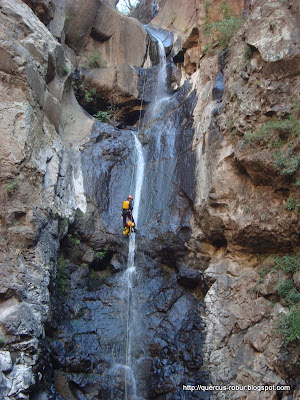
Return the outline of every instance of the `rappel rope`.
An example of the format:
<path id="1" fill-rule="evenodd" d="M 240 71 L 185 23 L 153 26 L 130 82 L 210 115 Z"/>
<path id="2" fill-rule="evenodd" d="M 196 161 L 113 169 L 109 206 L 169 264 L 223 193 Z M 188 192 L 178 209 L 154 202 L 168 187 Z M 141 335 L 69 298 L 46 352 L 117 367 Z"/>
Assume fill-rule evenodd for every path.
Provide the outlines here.
<path id="1" fill-rule="evenodd" d="M 127 370 L 128 366 L 129 346 L 129 331 L 130 309 L 130 288 L 129 283 L 128 281 L 127 290 L 127 321 L 126 338 L 125 369 L 125 400 L 128 400 L 127 385 Z M 141 119 L 144 96 L 144 92 L 146 79 L 146 74 L 145 72 L 144 78 L 142 94 L 141 101 L 140 113 L 139 114 L 138 129 L 137 134 L 139 135 Z M 134 160 L 131 177 L 130 188 L 130 193 L 131 195 L 134 174 L 136 165 L 136 150 L 134 150 Z"/>
<path id="2" fill-rule="evenodd" d="M 139 135 L 141 120 L 142 111 L 144 96 L 144 92 L 146 79 L 146 75 L 145 73 L 144 78 L 143 87 L 141 101 L 141 105 L 139 115 L 138 125 L 138 129 L 137 134 Z M 135 170 L 136 163 L 134 162 L 133 165 L 131 177 L 130 186 L 130 195 L 132 191 L 133 179 L 134 174 Z M 136 155 L 136 150 L 134 150 L 134 158 L 133 158 L 135 161 Z"/>

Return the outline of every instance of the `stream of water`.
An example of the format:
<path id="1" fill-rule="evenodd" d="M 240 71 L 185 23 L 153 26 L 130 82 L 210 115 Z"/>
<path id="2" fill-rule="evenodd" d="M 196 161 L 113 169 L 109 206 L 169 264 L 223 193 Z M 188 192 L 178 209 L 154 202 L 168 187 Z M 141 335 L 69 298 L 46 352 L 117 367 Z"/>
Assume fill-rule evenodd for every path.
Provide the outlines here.
<path id="1" fill-rule="evenodd" d="M 127 269 L 124 276 L 127 282 L 127 327 L 126 348 L 125 379 L 125 400 L 130 398 L 137 399 L 136 384 L 133 368 L 133 364 L 134 360 L 132 354 L 134 336 L 134 332 L 138 324 L 136 312 L 135 301 L 136 301 L 133 288 L 133 283 L 136 278 L 135 252 L 136 250 L 136 234 L 132 234 L 129 239 L 129 245 Z M 133 133 L 134 139 L 136 159 L 135 162 L 135 181 L 134 204 L 134 208 L 133 212 L 135 219 L 136 226 L 138 227 L 138 223 L 140 210 L 140 203 L 144 176 L 145 162 L 142 145 L 138 138 L 137 134 Z M 151 113 L 153 119 L 159 109 L 161 102 L 167 98 L 166 81 L 167 83 L 166 60 L 165 49 L 160 39 L 156 37 L 159 51 L 159 67 L 155 97 L 152 103 Z"/>

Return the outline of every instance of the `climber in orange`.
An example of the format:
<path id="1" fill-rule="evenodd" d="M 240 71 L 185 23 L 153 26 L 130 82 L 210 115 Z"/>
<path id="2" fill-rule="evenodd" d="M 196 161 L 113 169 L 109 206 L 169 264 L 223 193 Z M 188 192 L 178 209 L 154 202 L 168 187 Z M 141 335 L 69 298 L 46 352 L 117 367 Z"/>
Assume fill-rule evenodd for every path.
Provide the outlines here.
<path id="1" fill-rule="evenodd" d="M 124 233 L 128 228 L 132 228 L 130 230 L 130 233 L 132 229 L 135 233 L 137 230 L 135 226 L 135 222 L 132 214 L 133 208 L 133 196 L 131 195 L 129 195 L 127 199 L 128 200 L 123 201 L 122 212 L 123 221 L 123 225 Z M 128 217 L 128 222 L 127 220 Z"/>

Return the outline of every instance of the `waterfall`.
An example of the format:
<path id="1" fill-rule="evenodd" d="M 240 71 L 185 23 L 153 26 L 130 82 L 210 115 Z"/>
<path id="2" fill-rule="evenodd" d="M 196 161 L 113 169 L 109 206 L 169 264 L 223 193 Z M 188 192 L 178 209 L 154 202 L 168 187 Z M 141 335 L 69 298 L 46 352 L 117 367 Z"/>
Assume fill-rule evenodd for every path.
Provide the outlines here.
<path id="1" fill-rule="evenodd" d="M 156 96 L 154 102 L 154 103 L 158 103 L 158 102 L 163 100 L 168 97 L 167 94 L 167 90 L 166 85 L 167 79 L 166 58 L 165 49 L 163 44 L 159 37 L 154 35 L 156 39 L 158 44 L 159 56 L 159 68 L 157 81 Z"/>
<path id="2" fill-rule="evenodd" d="M 136 278 L 137 270 L 135 264 L 136 236 L 133 232 L 129 239 L 129 244 L 127 268 L 124 275 L 127 286 L 127 314 L 125 368 L 125 400 L 132 396 L 137 399 L 136 386 L 136 382 L 133 369 L 132 341 L 136 334 L 138 323 L 136 312 L 136 301 L 134 293 L 133 283 Z M 161 40 L 152 32 L 158 44 L 159 56 L 159 66 L 155 96 L 149 109 L 150 116 L 154 119 L 160 110 L 160 106 L 163 101 L 168 99 L 166 86 L 167 81 L 166 58 L 165 49 Z M 136 159 L 135 162 L 135 180 L 134 203 L 133 213 L 136 225 L 138 228 L 139 210 L 144 176 L 145 162 L 142 146 L 137 135 L 132 132 L 134 139 Z"/>
<path id="3" fill-rule="evenodd" d="M 160 114 L 161 108 L 163 102 L 169 99 L 167 91 L 167 64 L 165 48 L 163 43 L 159 35 L 159 31 L 156 30 L 147 26 L 147 30 L 150 35 L 156 40 L 158 47 L 159 62 L 158 67 L 157 81 L 155 90 L 155 94 L 153 98 L 152 102 L 147 112 L 148 117 L 146 118 L 149 120 L 154 119 Z"/>
<path id="4" fill-rule="evenodd" d="M 135 149 L 137 157 L 136 164 L 136 180 L 134 198 L 134 210 L 135 220 L 136 226 L 138 226 L 137 221 L 138 223 L 139 209 L 140 201 L 143 181 L 144 173 L 144 158 L 143 153 L 142 146 L 137 136 L 133 134 L 135 143 Z M 128 266 L 130 270 L 135 268 L 134 264 L 135 246 L 135 233 L 130 238 L 129 243 Z"/>
<path id="5" fill-rule="evenodd" d="M 135 299 L 133 291 L 133 282 L 136 272 L 135 260 L 136 240 L 134 232 L 129 239 L 129 245 L 127 269 L 125 273 L 127 280 L 127 325 L 126 350 L 125 381 L 125 400 L 128 396 L 127 382 L 128 372 L 131 374 L 131 381 L 134 380 L 134 385 L 133 395 L 136 396 L 136 386 L 134 376 L 132 369 L 132 358 L 131 354 L 132 346 L 132 331 L 135 327 Z M 133 134 L 135 143 L 136 161 L 135 160 L 136 177 L 134 197 L 134 207 L 133 214 L 134 212 L 136 227 L 138 220 L 140 203 L 145 166 L 142 146 L 137 136 Z"/>

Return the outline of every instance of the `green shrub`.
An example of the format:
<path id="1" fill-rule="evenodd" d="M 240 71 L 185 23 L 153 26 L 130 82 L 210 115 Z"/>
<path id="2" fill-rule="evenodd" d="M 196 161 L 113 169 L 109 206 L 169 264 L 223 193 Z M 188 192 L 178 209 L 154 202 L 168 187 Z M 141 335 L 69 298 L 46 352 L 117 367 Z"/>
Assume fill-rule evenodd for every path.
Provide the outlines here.
<path id="1" fill-rule="evenodd" d="M 3 338 L 1 336 L 0 338 L 0 348 L 4 346 L 5 342 Z"/>
<path id="2" fill-rule="evenodd" d="M 17 178 L 15 179 L 10 183 L 6 185 L 6 189 L 9 194 L 13 194 L 17 190 L 19 182 L 19 181 Z"/>
<path id="3" fill-rule="evenodd" d="M 67 66 L 66 64 L 63 68 L 63 72 L 65 75 L 69 73 L 70 71 L 68 67 Z"/>
<path id="4" fill-rule="evenodd" d="M 222 15 L 222 19 L 220 21 L 212 22 L 208 22 L 209 12 L 209 7 L 211 4 L 211 2 L 205 2 L 204 6 L 207 16 L 205 24 L 205 34 L 214 37 L 204 50 L 205 55 L 210 49 L 216 45 L 223 49 L 228 50 L 231 38 L 239 28 L 241 24 L 241 19 L 237 16 L 232 14 L 232 10 L 228 2 L 222 2 L 217 6 Z"/>
<path id="5" fill-rule="evenodd" d="M 287 345 L 287 344 L 295 341 L 300 339 L 300 306 L 293 308 L 287 315 L 283 315 L 280 320 L 277 326 L 277 332 L 282 335 L 283 335 L 285 344 Z"/>
<path id="6" fill-rule="evenodd" d="M 115 112 L 111 109 L 110 109 L 106 111 L 98 111 L 97 114 L 92 115 L 97 119 L 102 122 L 109 122 L 112 117 L 113 117 L 114 113 Z"/>
<path id="7" fill-rule="evenodd" d="M 67 238 L 69 243 L 73 246 L 76 246 L 80 244 L 80 239 L 72 236 L 72 234 L 67 234 Z"/>
<path id="8" fill-rule="evenodd" d="M 97 95 L 96 89 L 88 90 L 89 89 L 84 89 L 84 98 L 87 103 L 93 102 L 95 99 Z"/>
<path id="9" fill-rule="evenodd" d="M 269 267 L 265 267 L 267 268 L 260 268 L 259 273 L 259 274 L 261 278 L 265 278 L 267 274 L 271 271 L 271 268 Z"/>
<path id="10" fill-rule="evenodd" d="M 279 296 L 285 300 L 288 306 L 293 306 L 297 304 L 300 300 L 300 294 L 296 288 L 295 288 L 292 280 L 291 279 L 287 279 L 287 280 L 282 281 L 278 284 L 277 289 Z"/>
<path id="11" fill-rule="evenodd" d="M 300 208 L 300 203 L 296 203 L 295 199 L 293 198 L 289 198 L 287 202 L 285 203 L 284 208 L 290 211 L 296 211 L 296 213 L 298 213 Z"/>
<path id="12" fill-rule="evenodd" d="M 251 144 L 256 144 L 263 140 L 263 141 L 267 142 L 275 136 L 277 137 L 286 138 L 291 135 L 294 137 L 298 135 L 299 131 L 299 123 L 297 119 L 291 114 L 288 118 L 284 119 L 279 119 L 278 117 L 269 121 L 265 123 L 258 129 L 253 132 L 246 133 L 244 137 L 245 142 Z"/>
<path id="13" fill-rule="evenodd" d="M 101 260 L 102 259 L 106 256 L 108 249 L 106 248 L 102 251 L 98 251 L 96 254 L 96 258 Z"/>
<path id="14" fill-rule="evenodd" d="M 57 271 L 56 278 L 58 286 L 59 289 L 62 294 L 65 292 L 67 280 L 66 277 L 65 269 L 67 265 L 68 261 L 68 260 L 63 257 L 63 255 L 60 255 L 58 259 L 57 267 Z"/>
<path id="15" fill-rule="evenodd" d="M 250 59 L 251 60 L 253 52 L 252 48 L 248 45 L 247 44 L 244 52 L 244 59 L 247 63 Z"/>
<path id="16" fill-rule="evenodd" d="M 233 17 L 222 19 L 224 20 L 209 23 L 207 26 L 206 34 L 211 35 L 215 35 L 217 39 L 212 42 L 215 43 L 223 49 L 228 48 L 230 41 L 232 37 L 239 28 L 241 24 L 241 19 L 236 16 L 231 16 Z"/>
<path id="17" fill-rule="evenodd" d="M 91 280 L 95 280 L 95 272 L 96 271 L 92 270 L 90 272 L 90 278 Z"/>
<path id="18" fill-rule="evenodd" d="M 298 253 L 294 256 L 287 255 L 280 257 L 275 257 L 274 262 L 275 260 L 275 268 L 276 270 L 280 269 L 286 273 L 294 273 L 298 271 L 300 267 L 300 253 Z"/>
<path id="19" fill-rule="evenodd" d="M 93 52 L 91 56 L 88 59 L 86 64 L 88 68 L 104 68 L 107 66 L 107 62 L 105 60 L 104 61 L 101 53 L 100 50 L 97 52 Z"/>
<path id="20" fill-rule="evenodd" d="M 282 175 L 293 175 L 298 169 L 300 165 L 300 155 L 298 154 L 294 154 L 294 152 L 291 144 L 287 153 L 286 154 L 282 154 L 282 152 L 278 151 L 273 153 L 272 156 L 274 161 L 274 165 L 279 171 L 278 173 Z"/>

